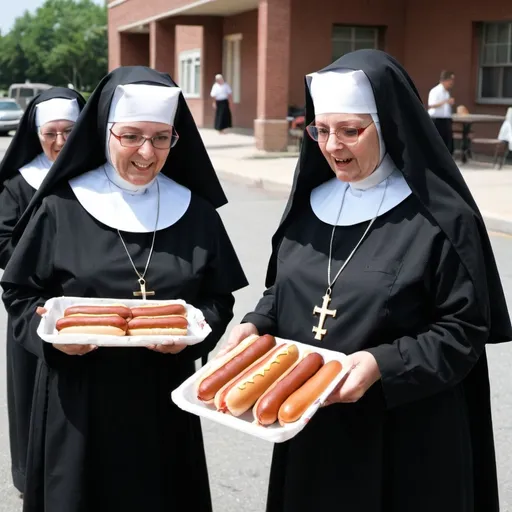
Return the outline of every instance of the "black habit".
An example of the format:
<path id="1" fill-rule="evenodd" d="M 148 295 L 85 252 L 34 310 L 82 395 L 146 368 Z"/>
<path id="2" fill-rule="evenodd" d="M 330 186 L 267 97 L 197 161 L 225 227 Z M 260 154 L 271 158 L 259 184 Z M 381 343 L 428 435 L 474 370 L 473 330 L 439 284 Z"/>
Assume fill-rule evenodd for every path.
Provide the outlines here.
<path id="1" fill-rule="evenodd" d="M 42 150 L 36 128 L 36 106 L 40 103 L 55 98 L 76 99 L 81 110 L 86 102 L 78 92 L 60 87 L 54 87 L 40 94 L 32 100 L 25 111 L 19 126 L 0 165 L 0 268 L 5 269 L 14 249 L 12 234 L 15 226 L 35 193 L 35 189 L 19 174 L 19 169 L 33 160 Z M 8 314 L 6 346 L 8 411 L 12 477 L 14 485 L 21 493 L 24 489 L 27 448 L 29 432 L 30 416 L 37 358 L 13 340 L 11 329 L 11 318 Z"/>
<path id="2" fill-rule="evenodd" d="M 220 131 L 227 129 L 232 127 L 232 116 L 229 103 L 229 100 L 225 99 L 226 100 L 216 100 L 216 108 L 214 126 L 215 130 Z"/>
<path id="3" fill-rule="evenodd" d="M 170 393 L 195 371 L 194 362 L 214 348 L 232 317 L 233 292 L 247 284 L 244 274 L 215 207 L 222 205 L 226 200 L 182 95 L 174 125 L 180 136 L 179 143 L 171 151 L 162 172 L 191 189 L 193 198 L 183 217 L 171 226 L 157 231 L 154 251 L 147 275 L 148 289 L 156 291 L 155 300 L 180 298 L 201 309 L 213 331 L 206 340 L 175 355 L 155 353 L 145 348 L 100 348 L 82 357 L 67 356 L 33 335 L 39 321 L 34 312 L 47 298 L 60 295 L 130 299 L 138 288 L 137 279 L 116 231 L 93 218 L 77 200 L 67 180 L 103 163 L 106 122 L 110 103 L 117 85 L 130 83 L 175 86 L 169 76 L 143 67 L 129 67 L 116 69 L 104 79 L 93 94 L 58 160 L 31 204 L 30 220 L 2 279 L 4 303 L 17 320 L 14 324 L 15 338 L 39 358 L 29 450 L 24 512 L 108 512 L 115 511 L 132 512 L 211 511 L 208 477 L 199 418 L 182 411 L 171 402 Z M 149 254 L 153 233 L 122 233 L 136 268 L 144 268 Z"/>
<path id="4" fill-rule="evenodd" d="M 350 354 L 363 349 L 375 355 L 382 377 L 356 404 L 335 404 L 320 410 L 297 437 L 274 448 L 266 512 L 311 512 L 330 510 L 354 512 L 497 512 L 499 508 L 489 386 L 485 344 L 512 340 L 512 330 L 501 284 L 484 224 L 468 188 L 420 101 L 418 93 L 401 65 L 383 52 L 363 50 L 346 55 L 327 69 L 363 69 L 372 84 L 386 149 L 414 192 L 407 199 L 377 219 L 369 233 L 333 287 L 331 309 L 337 309 L 337 316 L 326 320 L 327 335 L 318 343 L 311 328 L 319 322 L 312 314 L 327 289 L 327 267 L 332 226 L 319 221 L 309 203 L 311 190 L 334 176 L 315 142 L 305 137 L 290 199 L 273 241 L 273 250 L 267 276 L 267 290 L 254 311 L 242 320 L 254 323 L 260 331 Z M 334 276 L 363 234 L 369 222 L 337 227 L 333 248 L 333 272 Z M 307 124 L 314 120 L 313 102 L 306 86 Z"/>

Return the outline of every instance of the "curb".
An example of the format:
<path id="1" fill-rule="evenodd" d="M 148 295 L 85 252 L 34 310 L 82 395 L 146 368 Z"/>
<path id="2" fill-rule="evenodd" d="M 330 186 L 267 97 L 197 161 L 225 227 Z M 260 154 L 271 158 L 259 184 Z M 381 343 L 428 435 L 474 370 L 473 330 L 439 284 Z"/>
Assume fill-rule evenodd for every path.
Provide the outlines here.
<path id="1" fill-rule="evenodd" d="M 495 214 L 488 212 L 481 212 L 486 226 L 488 231 L 492 231 L 512 235 L 512 219 L 505 218 Z"/>
<path id="2" fill-rule="evenodd" d="M 288 194 L 291 189 L 291 184 L 281 182 L 266 178 L 260 178 L 244 175 L 234 172 L 220 170 L 216 172 L 219 178 L 235 183 L 246 185 L 253 188 L 259 188 L 271 192 L 275 192 Z M 512 235 L 512 219 L 502 217 L 490 212 L 481 212 L 488 231 L 492 231 Z"/>

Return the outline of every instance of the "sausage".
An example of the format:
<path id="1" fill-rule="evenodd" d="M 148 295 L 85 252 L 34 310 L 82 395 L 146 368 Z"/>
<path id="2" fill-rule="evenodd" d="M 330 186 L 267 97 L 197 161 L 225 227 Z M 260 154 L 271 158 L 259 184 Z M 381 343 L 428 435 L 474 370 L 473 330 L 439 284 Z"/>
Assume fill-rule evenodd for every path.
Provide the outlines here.
<path id="1" fill-rule="evenodd" d="M 116 314 L 124 318 L 129 319 L 132 317 L 131 309 L 123 305 L 114 304 L 110 305 L 75 305 L 67 308 L 64 312 L 64 316 L 79 314 L 105 315 L 108 314 Z"/>
<path id="2" fill-rule="evenodd" d="M 283 426 L 288 423 L 292 423 L 296 421 L 301 417 L 311 404 L 315 402 L 332 382 L 342 369 L 342 363 L 336 360 L 332 360 L 321 367 L 319 371 L 297 390 L 289 396 L 279 409 L 278 416 L 279 423 Z"/>
<path id="3" fill-rule="evenodd" d="M 272 349 L 276 344 L 275 337 L 267 334 L 262 336 L 250 336 L 244 340 L 226 356 L 229 358 L 212 367 L 212 369 L 199 380 L 197 388 L 197 398 L 201 401 L 207 403 L 211 403 L 219 389 L 242 372 L 257 360 Z"/>
<path id="4" fill-rule="evenodd" d="M 182 316 L 141 316 L 135 317 L 128 322 L 128 336 L 145 335 L 186 335 L 188 331 L 188 322 L 186 318 Z"/>
<path id="5" fill-rule="evenodd" d="M 239 416 L 251 408 L 262 394 L 285 372 L 298 360 L 299 352 L 296 345 L 284 343 L 280 345 L 251 365 L 247 370 L 224 386 L 217 394 L 215 398 L 215 403 L 218 409 L 222 412 L 228 412 L 234 416 Z"/>
<path id="6" fill-rule="evenodd" d="M 56 322 L 56 327 L 58 331 L 68 327 L 81 326 L 114 326 L 126 330 L 128 324 L 126 320 L 120 316 L 115 314 L 105 315 L 98 315 L 76 314 L 77 315 L 72 315 L 61 318 Z"/>
<path id="7" fill-rule="evenodd" d="M 166 305 L 158 304 L 153 305 L 145 305 L 131 308 L 131 312 L 134 318 L 142 316 L 146 317 L 149 316 L 153 317 L 158 316 L 167 316 L 172 315 L 187 316 L 187 312 L 185 306 L 181 304 L 170 304 Z"/>
<path id="8" fill-rule="evenodd" d="M 253 409 L 254 418 L 260 425 L 267 426 L 276 422 L 278 418 L 278 413 L 281 406 L 289 396 L 303 385 L 309 379 L 318 372 L 324 363 L 323 357 L 319 353 L 313 352 L 308 354 L 298 362 L 287 372 L 272 385 L 260 398 L 255 405 Z"/>
<path id="9" fill-rule="evenodd" d="M 127 320 L 116 314 L 104 315 L 74 314 L 59 319 L 56 323 L 56 328 L 59 334 L 91 334 L 104 335 L 125 336 L 128 326 Z"/>

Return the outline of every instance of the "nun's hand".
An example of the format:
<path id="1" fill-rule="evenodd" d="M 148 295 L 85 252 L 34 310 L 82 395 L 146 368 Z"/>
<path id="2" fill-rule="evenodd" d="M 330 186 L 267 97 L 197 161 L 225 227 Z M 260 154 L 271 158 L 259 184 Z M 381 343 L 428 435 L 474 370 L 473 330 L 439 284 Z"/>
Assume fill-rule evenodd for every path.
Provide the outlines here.
<path id="1" fill-rule="evenodd" d="M 38 316 L 42 316 L 48 311 L 43 307 L 37 307 L 36 310 L 36 314 L 40 315 Z"/>
<path id="2" fill-rule="evenodd" d="M 380 371 L 375 357 L 370 353 L 366 351 L 362 351 L 349 355 L 346 359 L 344 364 L 349 368 L 348 373 L 327 399 L 323 406 L 330 405 L 334 403 L 353 403 L 358 401 L 374 383 L 378 381 L 381 377 Z"/>
<path id="3" fill-rule="evenodd" d="M 180 344 L 173 341 L 165 341 L 161 344 L 157 345 L 148 345 L 147 348 L 153 351 L 164 354 L 177 354 L 186 348 L 188 346 L 185 344 Z"/>
<path id="4" fill-rule="evenodd" d="M 53 344 L 54 348 L 66 354 L 71 356 L 78 355 L 82 356 L 95 350 L 99 347 L 95 345 L 73 344 Z"/>
<path id="5" fill-rule="evenodd" d="M 221 357 L 231 350 L 235 348 L 240 342 L 246 338 L 251 335 L 259 335 L 258 331 L 255 325 L 251 323 L 243 323 L 233 328 L 230 334 L 226 343 L 222 348 L 216 355 L 214 359 Z"/>

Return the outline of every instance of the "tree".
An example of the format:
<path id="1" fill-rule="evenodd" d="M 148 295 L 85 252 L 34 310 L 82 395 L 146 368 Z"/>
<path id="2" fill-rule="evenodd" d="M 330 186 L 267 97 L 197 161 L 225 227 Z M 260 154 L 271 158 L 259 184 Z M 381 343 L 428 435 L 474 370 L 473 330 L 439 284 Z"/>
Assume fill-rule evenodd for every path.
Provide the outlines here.
<path id="1" fill-rule="evenodd" d="M 0 85 L 28 79 L 32 81 L 45 82 L 55 85 L 66 85 L 70 82 L 77 90 L 92 90 L 107 71 L 107 22 L 106 7 L 97 5 L 90 0 L 48 0 L 32 15 L 28 13 L 17 19 L 11 32 L 0 38 L 0 66 L 3 70 L 0 76 Z"/>

